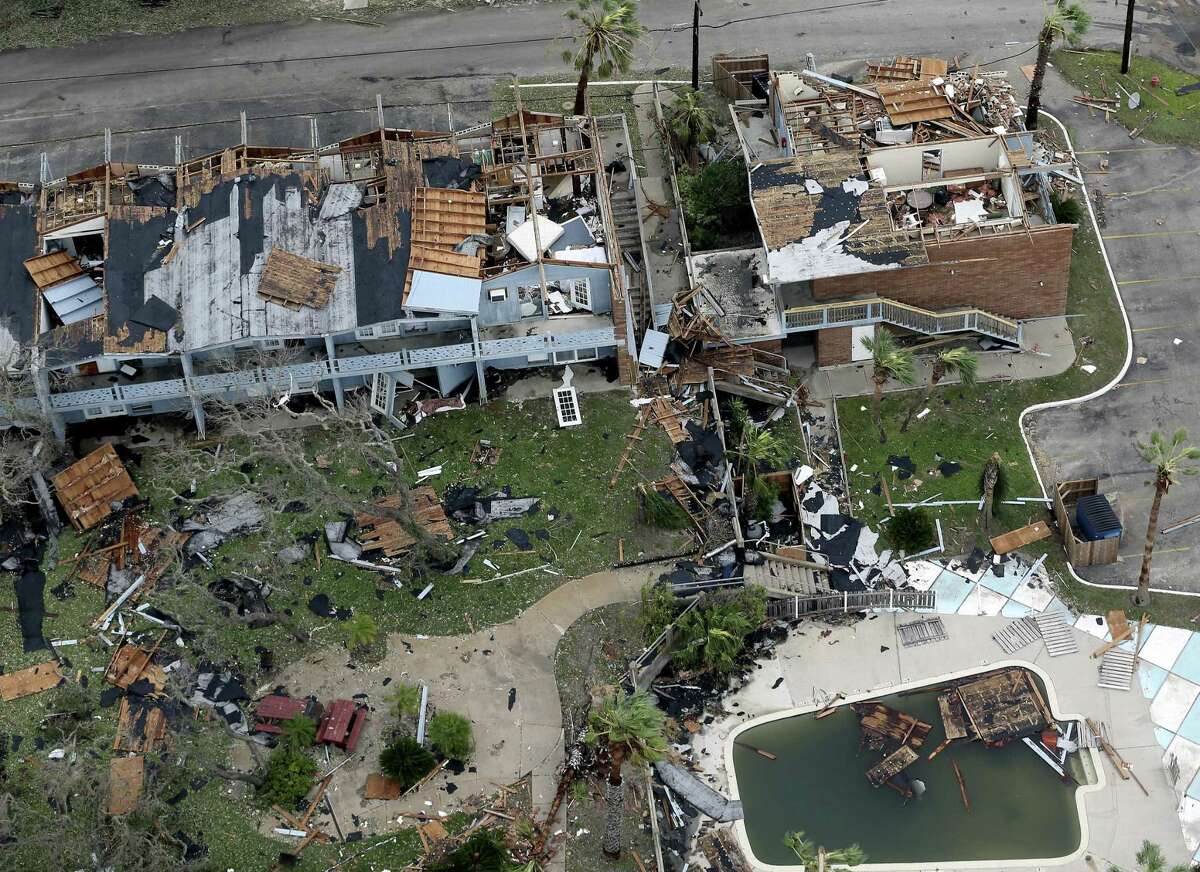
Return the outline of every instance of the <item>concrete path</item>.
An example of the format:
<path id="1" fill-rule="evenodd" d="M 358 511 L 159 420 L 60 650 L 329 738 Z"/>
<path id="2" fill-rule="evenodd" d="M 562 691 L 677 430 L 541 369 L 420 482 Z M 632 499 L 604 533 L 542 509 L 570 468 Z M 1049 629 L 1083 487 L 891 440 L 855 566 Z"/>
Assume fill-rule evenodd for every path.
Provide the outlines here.
<path id="1" fill-rule="evenodd" d="M 1081 574 L 1093 582 L 1131 584 L 1136 581 L 1152 495 L 1152 471 L 1140 457 L 1135 442 L 1147 440 L 1153 428 L 1169 433 L 1180 426 L 1190 429 L 1193 445 L 1200 439 L 1200 400 L 1194 388 L 1200 376 L 1200 322 L 1195 301 L 1200 282 L 1200 199 L 1200 152 L 1131 139 L 1123 126 L 1088 117 L 1087 110 L 1069 102 L 1073 90 L 1056 75 L 1048 77 L 1048 107 L 1070 127 L 1083 169 L 1097 170 L 1100 159 L 1108 159 L 1109 173 L 1087 175 L 1104 240 L 1133 329 L 1133 362 L 1123 380 L 1111 392 L 1094 400 L 1033 416 L 1031 432 L 1046 481 L 1099 477 L 1101 490 L 1110 495 L 1126 530 L 1117 564 L 1082 569 Z M 1200 525 L 1160 537 L 1154 554 L 1152 584 L 1159 587 L 1200 592 L 1200 579 L 1194 570 Z M 1160 528 L 1196 512 L 1200 496 L 1200 477 L 1184 477 L 1164 500 Z"/>
<path id="2" fill-rule="evenodd" d="M 1175 811 L 1178 787 L 1170 785 L 1150 718 L 1149 703 L 1138 691 L 1120 692 L 1097 688 L 1096 661 L 1089 657 L 1099 641 L 1073 628 L 1080 652 L 1050 659 L 1040 641 L 1008 658 L 988 637 L 1009 622 L 1002 617 L 943 615 L 949 640 L 906 649 L 898 644 L 895 625 L 915 617 L 905 613 L 880 613 L 850 626 L 834 627 L 828 636 L 821 637 L 815 624 L 802 626 L 803 634 L 793 632 L 738 694 L 725 700 L 726 710 L 735 713 L 705 728 L 698 738 L 703 751 L 694 758 L 721 782 L 713 786 L 725 789 L 724 741 L 732 730 L 750 718 L 787 709 L 822 704 L 832 693 L 861 694 L 1012 660 L 1032 663 L 1050 675 L 1049 703 L 1058 715 L 1078 714 L 1104 721 L 1119 752 L 1139 776 L 1151 795 L 1145 797 L 1133 781 L 1122 781 L 1107 760 L 1100 761 L 1106 784 L 1101 790 L 1084 794 L 1089 836 L 1086 847 L 1095 860 L 1094 866 L 1081 858 L 1058 868 L 1081 871 L 1108 868 L 1109 862 L 1132 870 L 1133 856 L 1145 838 L 1160 844 L 1171 862 L 1186 862 L 1189 856 Z M 938 865 L 941 872 L 954 872 L 954 865 Z"/>
<path id="3" fill-rule="evenodd" d="M 663 571 L 654 566 L 599 573 L 565 583 L 510 622 L 468 635 L 430 638 L 390 635 L 385 662 L 370 668 L 350 668 L 344 652 L 328 650 L 287 668 L 277 681 L 296 695 L 314 694 L 323 701 L 364 695 L 373 710 L 353 760 L 337 771 L 330 793 L 342 829 L 362 829 L 368 834 L 386 831 L 404 812 L 449 813 L 477 794 L 494 792 L 496 785 L 508 784 L 532 772 L 533 805 L 543 813 L 553 798 L 563 754 L 563 733 L 554 666 L 557 643 L 567 628 L 588 611 L 609 604 L 637 599 L 642 585 Z M 476 749 L 470 770 L 457 774 L 443 773 L 415 794 L 397 801 L 364 801 L 361 796 L 367 775 L 378 770 L 378 756 L 393 731 L 394 721 L 386 712 L 387 680 L 428 683 L 431 703 L 437 710 L 464 713 L 473 722 Z M 350 824 L 356 814 L 359 825 Z"/>

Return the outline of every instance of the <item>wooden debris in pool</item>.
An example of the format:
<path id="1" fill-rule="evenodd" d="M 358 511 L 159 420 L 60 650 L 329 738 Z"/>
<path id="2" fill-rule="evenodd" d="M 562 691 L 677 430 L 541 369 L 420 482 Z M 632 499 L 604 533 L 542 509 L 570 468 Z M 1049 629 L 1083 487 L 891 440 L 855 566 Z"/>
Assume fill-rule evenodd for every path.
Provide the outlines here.
<path id="1" fill-rule="evenodd" d="M 842 693 L 838 693 L 827 705 L 815 713 L 815 719 L 822 719 L 830 715 L 839 710 L 838 702 L 846 696 Z"/>
<path id="2" fill-rule="evenodd" d="M 773 761 L 777 759 L 777 755 L 764 749 L 740 741 L 735 743 L 753 751 L 757 754 L 769 760 Z"/>
<path id="3" fill-rule="evenodd" d="M 966 718 L 961 700 L 956 693 L 946 693 L 938 696 L 937 700 L 945 735 L 947 740 L 967 737 Z"/>
<path id="4" fill-rule="evenodd" d="M 1048 724 L 1048 708 L 1026 670 L 1019 667 L 1011 667 L 964 683 L 958 687 L 957 692 L 972 728 L 978 737 L 990 745 L 999 746 L 1023 736 L 1041 732 Z"/>
<path id="5" fill-rule="evenodd" d="M 903 745 L 910 745 L 914 748 L 920 748 L 931 731 L 932 726 L 904 713 L 875 702 L 863 702 L 850 705 L 860 718 L 860 747 L 866 747 L 878 751 L 893 751 Z"/>
<path id="6" fill-rule="evenodd" d="M 960 790 L 960 794 L 966 811 L 970 814 L 970 804 L 966 788 L 965 781 L 957 760 L 952 759 L 952 764 L 957 782 Z"/>
<path id="7" fill-rule="evenodd" d="M 869 782 L 875 787 L 879 787 L 919 759 L 919 755 L 909 746 L 904 745 L 884 759 L 878 764 L 867 771 L 866 776 Z"/>

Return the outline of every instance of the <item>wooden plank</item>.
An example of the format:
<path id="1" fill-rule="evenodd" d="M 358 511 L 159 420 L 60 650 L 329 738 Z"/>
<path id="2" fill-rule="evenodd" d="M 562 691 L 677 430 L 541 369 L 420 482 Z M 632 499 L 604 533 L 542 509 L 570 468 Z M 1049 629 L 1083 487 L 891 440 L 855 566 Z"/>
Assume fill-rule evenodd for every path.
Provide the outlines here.
<path id="1" fill-rule="evenodd" d="M 138 496 L 137 489 L 111 444 L 106 443 L 93 451 L 52 478 L 55 491 L 61 505 L 74 526 L 80 530 L 88 529 L 111 514 L 111 502 L 120 502 L 131 496 Z"/>
<path id="2" fill-rule="evenodd" d="M 1000 554 L 1005 554 L 1024 546 L 1048 537 L 1051 531 L 1048 524 L 1042 520 L 1026 526 L 1003 534 L 990 539 L 990 543 L 995 553 Z"/>
<path id="3" fill-rule="evenodd" d="M 966 729 L 964 717 L 959 706 L 955 706 L 950 694 L 943 694 L 938 696 L 937 700 L 947 741 L 959 738 L 966 738 L 968 734 Z"/>
<path id="4" fill-rule="evenodd" d="M 84 271 L 72 254 L 65 250 L 57 250 L 22 261 L 25 268 L 40 291 L 66 280 L 84 274 Z"/>

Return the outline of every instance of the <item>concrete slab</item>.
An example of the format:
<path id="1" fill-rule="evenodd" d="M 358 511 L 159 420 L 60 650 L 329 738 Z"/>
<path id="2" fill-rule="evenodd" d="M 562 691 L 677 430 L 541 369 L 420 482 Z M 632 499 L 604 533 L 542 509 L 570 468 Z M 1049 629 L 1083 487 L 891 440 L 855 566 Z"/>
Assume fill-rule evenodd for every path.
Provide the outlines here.
<path id="1" fill-rule="evenodd" d="M 1193 633 L 1186 644 L 1180 652 L 1171 669 L 1175 673 L 1184 677 L 1196 683 L 1200 683 L 1200 635 Z"/>
<path id="2" fill-rule="evenodd" d="M 1192 635 L 1189 631 L 1180 628 L 1161 626 L 1153 626 L 1142 646 L 1140 658 L 1168 670 L 1173 669 L 1174 665 L 1180 654 L 1187 645 Z"/>
<path id="3" fill-rule="evenodd" d="M 1200 686 L 1173 674 L 1167 676 L 1159 692 L 1151 703 L 1151 717 L 1156 725 L 1173 732 L 1177 731 L 1200 692 Z"/>
<path id="4" fill-rule="evenodd" d="M 959 615 L 999 615 L 1007 600 L 1005 596 L 979 584 L 972 589 L 960 607 L 956 610 Z"/>

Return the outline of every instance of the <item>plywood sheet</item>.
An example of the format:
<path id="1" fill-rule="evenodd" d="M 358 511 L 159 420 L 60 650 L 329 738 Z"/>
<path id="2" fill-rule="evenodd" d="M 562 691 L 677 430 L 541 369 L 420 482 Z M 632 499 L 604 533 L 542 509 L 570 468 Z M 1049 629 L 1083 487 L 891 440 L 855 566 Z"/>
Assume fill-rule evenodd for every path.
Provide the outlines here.
<path id="1" fill-rule="evenodd" d="M 398 799 L 403 791 L 401 783 L 378 773 L 371 773 L 367 777 L 363 798 L 367 800 L 391 800 Z"/>
<path id="2" fill-rule="evenodd" d="M 990 539 L 990 543 L 996 554 L 1005 554 L 1024 546 L 1048 537 L 1050 533 L 1049 525 L 1045 522 L 1040 521 Z"/>
<path id="3" fill-rule="evenodd" d="M 58 686 L 65 680 L 58 672 L 58 663 L 52 660 L 45 663 L 39 664 L 17 671 L 0 675 L 0 701 L 8 702 Z"/>
<path id="4" fill-rule="evenodd" d="M 121 815 L 130 813 L 136 809 L 144 784 L 144 757 L 139 756 L 113 758 L 110 763 L 107 804 L 107 812 L 111 815 Z"/>
<path id="5" fill-rule="evenodd" d="M 165 738 L 167 730 L 165 713 L 161 707 L 156 704 L 142 700 L 136 700 L 131 704 L 129 696 L 121 698 L 117 730 L 113 745 L 113 750 L 143 753 L 151 751 Z"/>

